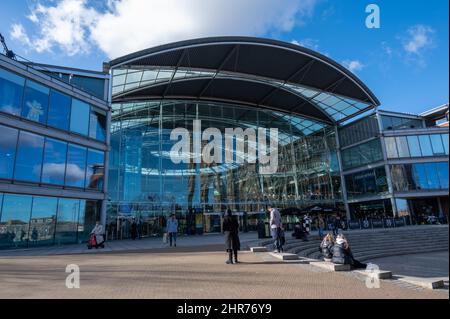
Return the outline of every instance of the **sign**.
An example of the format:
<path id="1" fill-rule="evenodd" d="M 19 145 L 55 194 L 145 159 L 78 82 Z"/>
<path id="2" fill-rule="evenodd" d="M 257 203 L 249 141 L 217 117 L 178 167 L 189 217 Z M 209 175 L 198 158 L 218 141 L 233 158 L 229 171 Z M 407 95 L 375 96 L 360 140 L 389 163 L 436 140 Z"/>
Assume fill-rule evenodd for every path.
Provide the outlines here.
<path id="1" fill-rule="evenodd" d="M 349 229 L 361 229 L 361 226 L 359 221 L 357 220 L 353 221 L 349 221 L 348 224 Z"/>
<path id="2" fill-rule="evenodd" d="M 395 227 L 394 220 L 391 218 L 388 218 L 384 219 L 384 225 L 386 228 L 390 228 Z"/>
<path id="3" fill-rule="evenodd" d="M 361 224 L 361 228 L 364 229 L 368 229 L 372 227 L 371 225 L 371 221 L 367 219 L 363 219 L 365 220 L 362 220 Z"/>
<path id="4" fill-rule="evenodd" d="M 375 219 L 376 220 L 372 220 L 372 224 L 373 228 L 383 228 L 383 220 L 379 220 Z"/>

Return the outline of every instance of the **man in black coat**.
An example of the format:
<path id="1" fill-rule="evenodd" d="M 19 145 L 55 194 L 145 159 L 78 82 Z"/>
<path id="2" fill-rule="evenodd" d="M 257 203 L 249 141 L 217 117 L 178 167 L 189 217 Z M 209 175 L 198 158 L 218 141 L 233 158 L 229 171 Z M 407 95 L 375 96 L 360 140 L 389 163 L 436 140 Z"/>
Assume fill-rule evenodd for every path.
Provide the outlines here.
<path id="1" fill-rule="evenodd" d="M 240 250 L 240 242 L 238 233 L 239 231 L 239 224 L 236 217 L 232 215 L 231 209 L 228 209 L 224 218 L 223 223 L 223 231 L 225 235 L 225 240 L 226 250 L 229 255 L 229 259 L 225 262 L 228 264 L 233 264 L 233 260 L 232 258 L 234 254 L 234 263 L 239 263 L 238 262 L 238 250 Z"/>

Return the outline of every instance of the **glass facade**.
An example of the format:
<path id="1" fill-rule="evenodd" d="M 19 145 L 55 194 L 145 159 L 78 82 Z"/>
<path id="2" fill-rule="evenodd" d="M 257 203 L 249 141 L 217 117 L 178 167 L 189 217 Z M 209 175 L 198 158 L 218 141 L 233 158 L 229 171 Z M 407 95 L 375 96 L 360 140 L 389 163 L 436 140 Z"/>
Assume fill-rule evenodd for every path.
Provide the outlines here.
<path id="1" fill-rule="evenodd" d="M 34 81 L 27 79 L 16 74 L 0 68 L 0 112 L 2 112 L 21 117 L 28 120 L 63 130 L 77 133 L 104 142 L 106 134 L 106 112 L 100 110 L 86 103 L 66 95 L 56 90 L 47 87 Z"/>
<path id="2" fill-rule="evenodd" d="M 386 171 L 384 166 L 378 168 L 364 171 L 353 174 L 345 175 L 345 181 L 347 189 L 347 195 L 349 199 L 353 199 L 363 197 L 372 196 L 380 194 L 384 194 L 388 193 L 388 186 L 386 176 Z"/>
<path id="3" fill-rule="evenodd" d="M 315 121 L 282 113 L 238 105 L 210 103 L 196 103 L 181 101 L 113 104 L 114 114 L 112 124 L 109 183 L 108 188 L 111 201 L 108 217 L 114 222 L 117 217 L 132 215 L 143 219 L 147 224 L 158 225 L 160 217 L 176 211 L 186 223 L 190 222 L 185 215 L 193 208 L 205 213 L 221 213 L 228 207 L 237 212 L 259 212 L 270 202 L 281 206 L 304 206 L 326 201 L 334 203 L 342 198 L 338 163 L 336 153 L 336 138 L 334 128 Z M 249 139 L 235 140 L 233 148 L 234 163 L 208 163 L 203 160 L 199 163 L 174 163 L 170 157 L 170 150 L 179 141 L 171 139 L 171 131 L 176 128 L 184 128 L 193 136 L 193 120 L 201 120 L 202 129 L 217 128 L 221 133 L 219 145 L 224 145 L 225 128 L 278 128 L 278 172 L 268 175 L 259 174 L 258 164 L 236 162 L 244 155 L 235 147 L 241 141 L 248 148 Z M 151 226 L 149 232 L 157 231 L 158 226 Z M 202 148 L 208 142 L 203 140 Z M 220 147 L 222 155 L 225 151 Z"/>
<path id="4" fill-rule="evenodd" d="M 41 136 L 36 134 L 7 127 L 0 125 L 0 176 L 1 179 L 13 180 L 34 183 L 39 183 L 92 189 L 102 191 L 103 187 L 104 163 L 104 152 L 97 150 L 87 148 L 59 140 Z"/>
<path id="5" fill-rule="evenodd" d="M 382 129 L 383 130 L 395 130 L 414 129 L 423 128 L 423 121 L 420 119 L 416 119 L 400 117 L 393 116 L 381 115 Z"/>
<path id="6" fill-rule="evenodd" d="M 378 138 L 367 142 L 341 151 L 343 169 L 346 170 L 362 166 L 369 164 L 378 162 L 383 160 L 383 156 L 380 139 Z"/>
<path id="7" fill-rule="evenodd" d="M 379 130 L 378 121 L 376 115 L 371 115 L 367 117 L 350 124 L 340 129 L 339 128 L 340 144 L 341 147 L 345 147 L 366 140 L 379 136 Z"/>
<path id="8" fill-rule="evenodd" d="M 101 202 L 97 201 L 49 197 L 23 195 L 9 194 L 0 194 L 0 248 L 29 247 L 41 245 L 45 245 L 69 243 L 80 243 L 86 241 L 90 231 L 94 227 L 96 218 L 99 218 Z"/>
<path id="9" fill-rule="evenodd" d="M 433 134 L 431 135 L 416 135 L 408 136 L 386 137 L 385 140 L 387 157 L 392 159 L 397 158 L 423 157 L 438 156 L 449 156 L 448 139 L 448 134 Z"/>
<path id="10" fill-rule="evenodd" d="M 391 165 L 391 172 L 394 190 L 401 192 L 416 190 L 431 190 L 448 189 L 449 185 L 449 166 L 448 162 L 438 162 L 434 163 L 419 163 L 413 164 Z"/>

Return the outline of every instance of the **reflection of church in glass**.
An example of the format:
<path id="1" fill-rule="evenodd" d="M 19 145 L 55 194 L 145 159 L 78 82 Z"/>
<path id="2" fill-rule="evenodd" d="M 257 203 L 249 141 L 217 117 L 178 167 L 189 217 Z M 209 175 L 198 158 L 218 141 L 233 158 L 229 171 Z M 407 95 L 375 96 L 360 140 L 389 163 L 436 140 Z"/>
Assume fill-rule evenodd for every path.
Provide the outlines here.
<path id="1" fill-rule="evenodd" d="M 103 164 L 102 164 L 94 164 L 93 167 L 93 173 L 89 180 L 88 188 L 92 189 L 96 189 L 100 190 L 103 189 L 104 166 Z"/>

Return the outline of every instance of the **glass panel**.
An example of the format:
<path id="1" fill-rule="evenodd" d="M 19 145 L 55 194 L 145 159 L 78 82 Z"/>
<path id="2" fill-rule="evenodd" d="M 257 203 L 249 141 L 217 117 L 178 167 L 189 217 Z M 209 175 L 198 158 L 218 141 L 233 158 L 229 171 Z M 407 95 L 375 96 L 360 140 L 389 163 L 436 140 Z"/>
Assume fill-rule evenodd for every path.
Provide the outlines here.
<path id="1" fill-rule="evenodd" d="M 32 81 L 27 80 L 24 97 L 24 101 L 22 109 L 22 117 L 23 117 L 29 120 L 38 122 L 42 123 L 46 123 L 47 113 L 49 101 L 49 88 Z"/>
<path id="2" fill-rule="evenodd" d="M 100 218 L 100 213 L 101 201 L 88 201 L 80 200 L 80 209 L 78 227 L 78 243 L 86 242 L 92 229 L 95 227 L 96 220 Z"/>
<path id="3" fill-rule="evenodd" d="M 437 167 L 437 171 L 439 175 L 440 185 L 442 189 L 448 189 L 449 187 L 449 163 L 447 162 L 443 162 L 441 163 L 436 163 Z"/>
<path id="4" fill-rule="evenodd" d="M 430 135 L 430 138 L 434 155 L 445 155 L 445 152 L 443 144 L 441 139 L 441 135 Z"/>
<path id="5" fill-rule="evenodd" d="M 79 200 L 71 199 L 59 199 L 58 203 L 57 222 L 56 227 L 55 242 L 56 244 L 71 243 L 76 243 L 77 239 L 77 231 L 79 208 Z"/>
<path id="6" fill-rule="evenodd" d="M 18 134 L 18 130 L 0 125 L 0 178 L 8 179 L 12 179 L 13 175 L 14 160 L 16 153 L 16 147 Z"/>
<path id="7" fill-rule="evenodd" d="M 103 111 L 93 108 L 91 110 L 89 133 L 90 137 L 101 141 L 105 141 L 106 137 L 106 132 L 105 134 L 106 128 L 106 115 Z"/>
<path id="8" fill-rule="evenodd" d="M 128 73 L 126 81 L 127 84 L 131 83 L 138 82 L 140 81 L 142 76 L 142 72 L 137 72 L 135 73 Z"/>
<path id="9" fill-rule="evenodd" d="M 25 79 L 13 73 L 7 71 L 0 68 L 0 111 L 14 115 L 19 116 L 21 113 L 22 100 L 25 81 Z"/>
<path id="10" fill-rule="evenodd" d="M 71 107 L 72 102 L 70 97 L 59 92 L 51 89 L 50 98 L 50 102 L 48 118 L 47 124 L 51 126 L 65 130 L 69 130 L 69 122 Z"/>
<path id="11" fill-rule="evenodd" d="M 399 157 L 403 158 L 406 157 L 410 157 L 407 140 L 408 139 L 404 136 L 400 136 L 402 137 L 396 137 L 396 141 L 398 152 Z"/>
<path id="12" fill-rule="evenodd" d="M 407 139 L 411 157 L 420 157 L 422 156 L 420 148 L 419 141 L 417 136 L 408 136 Z"/>
<path id="13" fill-rule="evenodd" d="M 104 152 L 89 149 L 88 152 L 87 163 L 86 178 L 86 182 L 85 187 L 87 188 L 99 190 L 101 191 L 103 188 L 103 184 L 104 162 Z"/>
<path id="14" fill-rule="evenodd" d="M 439 175 L 438 174 L 437 167 L 436 163 L 428 163 L 424 164 L 421 165 L 424 165 L 427 173 L 428 185 L 427 189 L 439 189 L 440 187 Z"/>
<path id="15" fill-rule="evenodd" d="M 396 198 L 395 201 L 396 201 L 397 213 L 397 217 L 404 217 L 410 216 L 408 204 L 408 202 L 406 199 L 402 199 Z"/>
<path id="16" fill-rule="evenodd" d="M 88 104 L 76 99 L 72 99 L 72 103 L 70 123 L 70 130 L 77 133 L 84 135 L 88 135 L 89 121 L 90 106 Z"/>
<path id="17" fill-rule="evenodd" d="M 448 155 L 449 155 L 449 134 L 441 134 L 442 139 L 445 151 L 445 154 Z"/>
<path id="18" fill-rule="evenodd" d="M 34 197 L 33 200 L 32 211 L 32 215 L 30 220 L 29 235 L 30 241 L 30 245 L 53 244 L 55 230 L 57 210 L 57 198 L 45 197 Z"/>
<path id="19" fill-rule="evenodd" d="M 413 167 L 413 171 L 414 181 L 416 185 L 417 189 L 428 189 L 428 182 L 426 170 L 424 165 L 422 164 L 414 164 Z"/>
<path id="20" fill-rule="evenodd" d="M 30 196 L 12 195 L 4 194 L 3 205 L 0 223 L 0 248 L 9 247 L 23 247 L 27 246 L 28 238 L 28 232 L 31 209 L 32 197 Z"/>
<path id="21" fill-rule="evenodd" d="M 45 144 L 44 157 L 43 167 L 42 172 L 42 183 L 54 184 L 59 185 L 63 185 L 66 166 L 66 161 L 67 143 L 59 141 L 54 139 L 46 138 Z"/>
<path id="22" fill-rule="evenodd" d="M 68 186 L 78 187 L 83 188 L 85 180 L 86 160 L 87 148 L 78 146 L 77 145 L 69 144 L 68 149 L 68 153 L 65 183 Z"/>
<path id="23" fill-rule="evenodd" d="M 18 180 L 28 181 L 33 182 L 40 182 L 44 142 L 44 137 L 37 135 L 21 131 L 19 135 L 19 140 L 17 153 L 17 157 L 15 165 L 15 174 L 14 178 Z"/>
<path id="24" fill-rule="evenodd" d="M 431 144 L 430 139 L 428 135 L 420 135 L 419 138 L 420 145 L 422 153 L 422 156 L 433 156 L 433 153 Z"/>
<path id="25" fill-rule="evenodd" d="M 390 158 L 398 158 L 398 154 L 396 144 L 395 138 L 393 137 L 387 137 L 385 138 L 387 157 Z"/>

